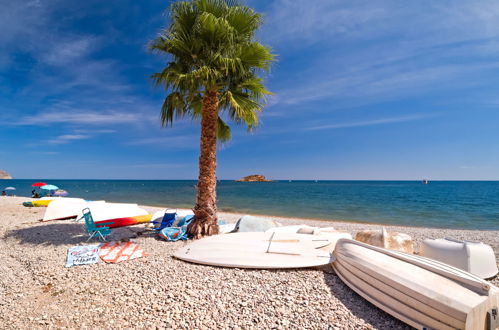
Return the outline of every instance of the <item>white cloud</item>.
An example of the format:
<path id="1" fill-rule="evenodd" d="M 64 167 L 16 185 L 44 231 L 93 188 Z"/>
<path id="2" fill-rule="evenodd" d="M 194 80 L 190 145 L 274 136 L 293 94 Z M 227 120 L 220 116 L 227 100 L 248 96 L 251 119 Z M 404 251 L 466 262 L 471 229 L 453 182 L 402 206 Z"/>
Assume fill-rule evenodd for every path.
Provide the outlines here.
<path id="1" fill-rule="evenodd" d="M 67 40 L 59 40 L 55 46 L 47 49 L 45 54 L 42 54 L 41 59 L 44 63 L 57 66 L 65 66 L 74 62 L 82 59 L 89 55 L 97 46 L 97 38 L 93 36 L 81 36 L 83 37 L 78 37 Z"/>
<path id="2" fill-rule="evenodd" d="M 62 135 L 55 137 L 57 138 L 47 140 L 46 143 L 53 144 L 65 144 L 71 142 L 71 141 L 88 139 L 92 137 L 91 135 L 75 134 L 64 134 L 66 135 Z"/>
<path id="3" fill-rule="evenodd" d="M 414 43 L 437 44 L 455 42 L 473 39 L 491 38 L 499 35 L 499 3 L 492 1 L 443 1 L 437 2 L 433 1 L 401 2 L 397 0 L 374 1 L 364 0 L 343 1 L 335 0 L 315 0 L 311 2 L 287 0 L 277 0 L 272 2 L 265 14 L 264 37 L 271 42 L 294 48 L 305 48 L 314 43 L 328 41 L 333 38 L 337 41 L 354 41 L 390 38 L 401 46 Z"/>
<path id="4" fill-rule="evenodd" d="M 388 124 L 395 123 L 406 122 L 424 119 L 437 116 L 439 114 L 434 114 L 430 115 L 410 115 L 406 116 L 385 118 L 372 120 L 352 122 L 323 125 L 313 126 L 309 127 L 305 127 L 304 130 L 318 130 L 333 129 L 346 128 L 357 127 L 372 126 Z"/>
<path id="5" fill-rule="evenodd" d="M 59 123 L 78 124 L 85 124 L 96 125 L 113 124 L 134 123 L 140 119 L 140 115 L 135 113 L 128 113 L 111 111 L 105 112 L 66 112 L 54 111 L 52 112 L 46 112 L 22 118 L 15 124 L 20 125 L 47 125 Z"/>
<path id="6" fill-rule="evenodd" d="M 147 138 L 142 138 L 133 140 L 126 143 L 129 145 L 151 145 L 167 149 L 190 148 L 198 147 L 199 143 L 199 136 L 193 135 L 177 135 L 173 136 L 167 136 Z"/>
<path id="7" fill-rule="evenodd" d="M 347 2 L 328 0 L 315 0 L 310 2 L 289 0 L 277 0 L 272 3 L 265 16 L 264 37 L 270 43 L 286 44 L 287 47 L 296 48 L 304 48 L 311 44 L 322 41 L 327 38 L 338 37 L 354 33 L 361 36 L 364 30 L 377 31 L 380 23 L 390 18 L 390 11 L 388 7 L 381 5 L 377 2 L 367 1 L 351 1 Z"/>
<path id="8" fill-rule="evenodd" d="M 349 1 L 317 0 L 309 3 L 300 1 L 277 0 L 267 10 L 263 38 L 277 49 L 281 49 L 287 57 L 303 59 L 296 62 L 297 69 L 279 72 L 279 76 L 287 81 L 274 88 L 276 95 L 269 107 L 278 104 L 302 104 L 312 101 L 333 98 L 347 99 L 365 103 L 376 102 L 424 93 L 428 91 L 460 88 L 488 84 L 483 75 L 498 67 L 496 55 L 499 51 L 499 3 L 491 1 L 467 2 L 436 2 L 432 1 L 402 2 L 397 0 L 375 1 Z"/>
<path id="9" fill-rule="evenodd" d="M 54 151 L 34 151 L 31 153 L 35 154 L 46 155 L 53 155 L 60 154 L 60 152 Z"/>

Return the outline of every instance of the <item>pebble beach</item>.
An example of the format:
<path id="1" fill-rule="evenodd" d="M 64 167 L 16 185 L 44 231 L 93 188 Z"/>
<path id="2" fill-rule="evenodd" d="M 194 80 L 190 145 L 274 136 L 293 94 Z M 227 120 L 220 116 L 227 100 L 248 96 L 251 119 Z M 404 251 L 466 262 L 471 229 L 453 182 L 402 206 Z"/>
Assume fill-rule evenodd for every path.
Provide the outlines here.
<path id="1" fill-rule="evenodd" d="M 406 325 L 370 304 L 343 284 L 331 268 L 291 270 L 251 270 L 220 268 L 191 264 L 172 258 L 173 252 L 188 242 L 167 242 L 157 239 L 153 232 L 141 225 L 115 229 L 109 240 L 134 240 L 150 255 L 146 257 L 117 264 L 101 263 L 70 268 L 64 268 L 68 248 L 78 245 L 85 245 L 88 237 L 82 224 L 68 220 L 62 221 L 40 222 L 46 208 L 26 208 L 21 203 L 32 199 L 21 197 L 0 197 L 0 329 L 64 328 L 105 329 L 139 328 L 158 329 L 180 328 L 211 329 L 271 328 L 276 329 L 296 328 L 315 329 L 410 329 Z M 499 231 L 483 231 L 391 226 L 385 226 L 388 231 L 397 231 L 411 235 L 416 245 L 416 252 L 422 239 L 449 237 L 483 242 L 492 246 L 497 258 L 499 254 Z M 306 223 L 311 226 L 332 227 L 354 233 L 359 230 L 380 229 L 380 225 L 291 218 L 270 217 L 285 225 Z M 219 217 L 228 223 L 235 223 L 243 214 L 219 212 Z M 161 208 L 142 206 L 151 213 Z M 499 286 L 499 279 L 496 277 L 489 282 Z"/>

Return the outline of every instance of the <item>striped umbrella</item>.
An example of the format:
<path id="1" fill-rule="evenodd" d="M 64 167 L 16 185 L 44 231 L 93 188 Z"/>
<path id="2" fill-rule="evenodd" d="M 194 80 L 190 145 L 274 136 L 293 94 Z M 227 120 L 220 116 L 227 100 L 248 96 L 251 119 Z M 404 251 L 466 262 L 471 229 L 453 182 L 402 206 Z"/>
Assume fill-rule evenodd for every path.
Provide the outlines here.
<path id="1" fill-rule="evenodd" d="M 68 192 L 64 190 L 60 189 L 58 190 L 56 190 L 53 194 L 53 196 L 56 196 L 63 197 L 68 195 Z"/>

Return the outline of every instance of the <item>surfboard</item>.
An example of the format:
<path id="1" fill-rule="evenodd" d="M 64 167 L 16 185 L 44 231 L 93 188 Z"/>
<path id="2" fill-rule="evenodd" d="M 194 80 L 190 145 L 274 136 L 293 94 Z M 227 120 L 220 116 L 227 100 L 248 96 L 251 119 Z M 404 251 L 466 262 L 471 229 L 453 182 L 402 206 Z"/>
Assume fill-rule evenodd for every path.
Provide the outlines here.
<path id="1" fill-rule="evenodd" d="M 195 263 L 216 266 L 236 268 L 275 269 L 316 267 L 329 264 L 334 259 L 330 253 L 317 249 L 331 244 L 330 238 L 304 234 L 281 233 L 245 232 L 210 236 L 190 243 L 175 252 L 174 256 L 179 259 Z"/>

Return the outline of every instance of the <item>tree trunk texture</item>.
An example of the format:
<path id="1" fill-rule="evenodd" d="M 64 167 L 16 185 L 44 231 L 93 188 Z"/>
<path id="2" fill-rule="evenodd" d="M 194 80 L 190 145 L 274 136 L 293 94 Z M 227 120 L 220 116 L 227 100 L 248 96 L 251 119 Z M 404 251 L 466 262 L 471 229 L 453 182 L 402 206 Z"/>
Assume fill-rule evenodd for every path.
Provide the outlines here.
<path id="1" fill-rule="evenodd" d="M 202 236 L 218 234 L 219 230 L 217 221 L 216 196 L 216 166 L 217 138 L 218 110 L 218 97 L 216 91 L 207 91 L 203 99 L 202 110 L 200 147 L 199 168 L 199 175 L 197 187 L 197 201 L 193 210 L 195 215 L 194 219 L 188 227 L 188 232 L 196 239 L 201 238 Z"/>

